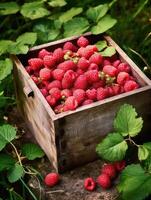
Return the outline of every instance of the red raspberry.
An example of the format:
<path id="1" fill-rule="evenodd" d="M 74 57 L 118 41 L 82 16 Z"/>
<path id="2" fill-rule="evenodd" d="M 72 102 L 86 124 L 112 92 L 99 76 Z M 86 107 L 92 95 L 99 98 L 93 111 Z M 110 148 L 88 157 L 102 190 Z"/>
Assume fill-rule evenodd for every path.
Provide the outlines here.
<path id="1" fill-rule="evenodd" d="M 88 86 L 88 84 L 87 79 L 85 75 L 80 75 L 76 80 L 74 84 L 74 88 L 77 89 L 81 89 L 85 90 Z"/>
<path id="2" fill-rule="evenodd" d="M 125 72 L 130 73 L 131 71 L 130 66 L 126 63 L 122 63 L 120 64 L 119 64 L 117 68 L 119 72 Z"/>
<path id="3" fill-rule="evenodd" d="M 55 173 L 50 173 L 46 175 L 44 181 L 47 186 L 52 187 L 56 185 L 59 181 L 59 174 Z"/>
<path id="4" fill-rule="evenodd" d="M 49 83 L 49 81 L 43 81 L 42 79 L 41 83 L 40 87 L 41 85 L 41 88 L 45 87 L 47 90 Z"/>
<path id="5" fill-rule="evenodd" d="M 111 86 L 113 94 L 112 96 L 117 95 L 121 93 L 121 88 L 119 84 L 115 84 Z"/>
<path id="6" fill-rule="evenodd" d="M 82 36 L 77 40 L 77 45 L 80 47 L 86 47 L 89 43 L 88 39 Z"/>
<path id="7" fill-rule="evenodd" d="M 39 75 L 40 79 L 45 81 L 50 80 L 52 76 L 51 71 L 51 70 L 47 68 L 44 68 L 40 70 Z"/>
<path id="8" fill-rule="evenodd" d="M 54 79 L 61 81 L 64 75 L 64 70 L 60 69 L 56 69 L 52 71 L 52 75 Z"/>
<path id="9" fill-rule="evenodd" d="M 127 81 L 124 85 L 124 91 L 127 92 L 137 89 L 139 86 L 135 81 L 131 80 Z"/>
<path id="10" fill-rule="evenodd" d="M 98 65 L 94 63 L 91 63 L 88 69 L 89 70 L 97 70 L 98 72 L 99 68 Z"/>
<path id="11" fill-rule="evenodd" d="M 104 59 L 103 62 L 103 66 L 107 65 L 111 65 L 111 63 L 108 59 Z"/>
<path id="12" fill-rule="evenodd" d="M 86 49 L 84 47 L 80 47 L 77 52 L 78 55 L 82 57 L 83 51 Z"/>
<path id="13" fill-rule="evenodd" d="M 86 58 L 82 57 L 81 57 L 78 62 L 77 64 L 78 68 L 82 69 L 83 70 L 87 70 L 90 64 L 88 60 Z"/>
<path id="14" fill-rule="evenodd" d="M 106 174 L 101 174 L 97 179 L 97 183 L 104 189 L 108 189 L 111 185 L 110 177 Z"/>
<path id="15" fill-rule="evenodd" d="M 90 84 L 96 82 L 97 82 L 101 79 L 99 79 L 99 74 L 97 70 L 90 70 L 85 73 L 87 80 Z"/>
<path id="16" fill-rule="evenodd" d="M 86 178 L 84 181 L 84 188 L 89 191 L 93 191 L 95 189 L 96 185 L 96 183 L 93 178 L 89 177 L 90 178 Z"/>
<path id="17" fill-rule="evenodd" d="M 118 161 L 114 163 L 115 169 L 120 172 L 125 168 L 126 164 L 125 160 L 121 160 L 123 161 Z"/>
<path id="18" fill-rule="evenodd" d="M 100 87 L 104 87 L 105 83 L 103 80 L 99 80 L 98 82 L 94 82 L 92 85 L 92 88 L 96 89 Z"/>
<path id="19" fill-rule="evenodd" d="M 89 62 L 92 63 L 94 63 L 98 65 L 102 64 L 103 58 L 101 55 L 102 54 L 97 53 L 93 54 L 89 59 Z"/>
<path id="20" fill-rule="evenodd" d="M 126 72 L 120 72 L 117 76 L 117 83 L 121 85 L 124 85 L 126 81 L 130 80 L 130 75 Z"/>
<path id="21" fill-rule="evenodd" d="M 108 91 L 109 97 L 114 96 L 114 94 L 115 96 L 114 91 L 112 86 L 109 86 L 107 87 Z"/>
<path id="22" fill-rule="evenodd" d="M 75 81 L 76 77 L 76 72 L 73 71 L 73 70 L 69 70 L 65 72 L 64 77 L 67 81 L 68 80 L 72 83 Z"/>
<path id="23" fill-rule="evenodd" d="M 25 68 L 29 75 L 33 74 L 34 72 L 31 66 L 26 66 Z"/>
<path id="24" fill-rule="evenodd" d="M 106 65 L 103 67 L 103 71 L 104 73 L 109 75 L 109 76 L 113 77 L 117 75 L 118 71 L 114 66 L 110 65 Z"/>
<path id="25" fill-rule="evenodd" d="M 74 89 L 73 95 L 76 99 L 78 103 L 79 106 L 85 99 L 85 95 L 86 97 L 85 91 L 82 89 L 76 89 L 75 91 Z"/>
<path id="26" fill-rule="evenodd" d="M 63 47 L 64 50 L 71 50 L 72 52 L 76 52 L 78 48 L 72 43 L 70 42 L 66 42 Z"/>
<path id="27" fill-rule="evenodd" d="M 93 103 L 93 100 L 89 99 L 86 99 L 82 104 L 82 106 L 87 105 Z"/>
<path id="28" fill-rule="evenodd" d="M 39 78 L 33 75 L 31 77 L 33 81 L 34 81 L 36 85 L 38 85 L 40 81 L 39 82 Z"/>
<path id="29" fill-rule="evenodd" d="M 76 65 L 73 61 L 69 60 L 68 60 L 66 61 L 65 61 L 59 64 L 57 68 L 60 69 L 64 70 L 65 71 L 71 70 L 75 70 L 76 66 Z"/>
<path id="30" fill-rule="evenodd" d="M 70 89 L 73 85 L 73 81 L 69 80 L 71 79 L 63 78 L 61 84 L 62 84 L 62 88 L 65 89 Z"/>
<path id="31" fill-rule="evenodd" d="M 53 88 L 49 90 L 49 94 L 57 100 L 59 100 L 61 97 L 61 90 L 57 88 Z"/>
<path id="32" fill-rule="evenodd" d="M 77 52 L 81 57 L 86 57 L 84 58 L 89 59 L 94 52 L 93 50 L 86 47 L 87 48 L 82 47 L 80 48 L 79 49 Z"/>
<path id="33" fill-rule="evenodd" d="M 62 48 L 58 48 L 54 50 L 53 54 L 54 60 L 55 58 L 56 63 L 59 63 L 63 61 L 64 59 L 64 53 Z"/>
<path id="34" fill-rule="evenodd" d="M 35 71 L 40 69 L 43 65 L 43 60 L 39 58 L 32 58 L 28 60 L 28 62 L 32 69 L 33 70 Z"/>
<path id="35" fill-rule="evenodd" d="M 102 168 L 101 170 L 102 174 L 107 174 L 111 179 L 115 177 L 116 175 L 116 170 L 113 164 L 105 164 Z"/>
<path id="36" fill-rule="evenodd" d="M 87 98 L 92 100 L 96 100 L 97 96 L 97 92 L 96 89 L 88 89 L 86 92 L 86 94 Z"/>
<path id="37" fill-rule="evenodd" d="M 57 114 L 58 114 L 64 111 L 64 104 L 60 104 L 58 105 L 54 108 L 54 112 Z"/>
<path id="38" fill-rule="evenodd" d="M 40 50 L 38 54 L 38 58 L 44 59 L 43 58 L 47 55 L 52 55 L 52 52 L 47 51 L 46 49 L 41 49 L 43 50 Z"/>
<path id="39" fill-rule="evenodd" d="M 67 98 L 65 102 L 66 109 L 69 110 L 74 110 L 78 107 L 78 103 L 75 97 L 73 96 L 71 96 Z"/>
<path id="40" fill-rule="evenodd" d="M 82 71 L 84 70 L 78 68 L 76 71 L 76 72 L 78 75 L 82 75 L 86 72 L 84 71 Z"/>
<path id="41" fill-rule="evenodd" d="M 97 100 L 102 100 L 106 98 L 107 96 L 108 98 L 109 93 L 108 95 L 108 90 L 105 88 L 101 87 L 97 89 Z"/>
<path id="42" fill-rule="evenodd" d="M 96 45 L 88 45 L 87 48 L 93 50 L 93 52 L 98 52 L 98 49 Z"/>
<path id="43" fill-rule="evenodd" d="M 68 89 L 65 89 L 61 91 L 61 95 L 62 99 L 66 99 L 67 97 L 72 96 L 72 91 Z"/>
<path id="44" fill-rule="evenodd" d="M 50 106 L 55 106 L 56 102 L 56 99 L 50 95 L 49 94 L 46 98 L 47 101 Z"/>
<path id="45" fill-rule="evenodd" d="M 120 60 L 116 60 L 111 64 L 116 68 L 117 68 L 121 62 Z"/>
<path id="46" fill-rule="evenodd" d="M 61 82 L 57 80 L 53 80 L 55 81 L 50 82 L 48 85 L 47 89 L 49 90 L 53 88 L 55 88 L 62 89 Z"/>
<path id="47" fill-rule="evenodd" d="M 47 55 L 43 58 L 44 66 L 48 68 L 53 68 L 56 64 L 56 62 L 55 58 L 51 55 Z"/>
<path id="48" fill-rule="evenodd" d="M 45 97 L 49 94 L 48 93 L 47 89 L 43 88 L 41 89 L 40 90 L 44 97 Z"/>

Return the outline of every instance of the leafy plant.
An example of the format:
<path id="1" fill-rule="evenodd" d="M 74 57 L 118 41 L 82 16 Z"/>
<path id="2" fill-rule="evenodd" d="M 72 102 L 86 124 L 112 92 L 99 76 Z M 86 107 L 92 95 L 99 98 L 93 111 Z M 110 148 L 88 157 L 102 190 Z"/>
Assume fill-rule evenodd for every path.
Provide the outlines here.
<path id="1" fill-rule="evenodd" d="M 129 200 L 127 199 L 136 200 L 141 200 L 146 198 L 151 192 L 151 186 L 150 188 L 151 180 L 151 141 L 143 144 L 137 144 L 133 138 L 138 135 L 139 135 L 141 130 L 143 126 L 143 118 L 139 117 L 134 107 L 128 104 L 123 104 L 125 105 L 121 106 L 114 120 L 114 132 L 107 135 L 96 147 L 96 151 L 100 157 L 106 160 L 111 162 L 118 161 L 124 159 L 128 150 L 132 146 L 137 149 L 137 159 L 139 162 L 139 164 L 131 164 L 126 167 L 121 174 L 120 181 L 117 187 L 120 193 L 123 200 Z"/>

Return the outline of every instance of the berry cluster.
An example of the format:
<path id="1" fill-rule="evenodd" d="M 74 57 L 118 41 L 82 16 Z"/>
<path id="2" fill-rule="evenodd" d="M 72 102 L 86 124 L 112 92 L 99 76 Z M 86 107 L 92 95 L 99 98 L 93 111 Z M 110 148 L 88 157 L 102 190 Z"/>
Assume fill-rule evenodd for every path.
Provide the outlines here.
<path id="1" fill-rule="evenodd" d="M 111 187 L 111 182 L 115 177 L 116 179 L 117 174 L 122 171 L 125 167 L 126 164 L 124 160 L 120 161 L 119 161 L 112 164 L 107 164 L 103 165 L 102 170 L 101 168 L 101 173 L 98 177 L 96 181 L 91 177 L 85 179 L 84 184 L 84 188 L 89 191 L 93 191 L 96 187 L 97 184 L 103 188 L 103 189 L 107 189 Z"/>
<path id="2" fill-rule="evenodd" d="M 40 50 L 36 58 L 30 58 L 28 61 L 28 66 L 26 66 L 26 70 L 34 81 L 49 104 L 53 109 L 55 113 L 59 113 L 70 110 L 75 110 L 77 107 L 89 104 L 96 101 L 99 101 L 112 96 L 137 89 L 139 86 L 134 77 L 132 76 L 130 67 L 127 63 L 123 63 L 116 54 L 112 58 L 104 57 L 99 53 L 96 45 L 90 45 L 88 39 L 82 36 L 78 40 L 76 45 L 71 42 L 66 42 L 62 48 L 58 48 L 51 52 L 50 52 L 45 49 Z"/>

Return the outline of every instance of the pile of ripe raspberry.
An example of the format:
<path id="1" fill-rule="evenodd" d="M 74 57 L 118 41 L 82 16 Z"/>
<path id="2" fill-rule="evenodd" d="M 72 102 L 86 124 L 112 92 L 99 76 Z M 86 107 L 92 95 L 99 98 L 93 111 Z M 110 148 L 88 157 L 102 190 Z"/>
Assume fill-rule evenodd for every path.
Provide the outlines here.
<path id="1" fill-rule="evenodd" d="M 28 61 L 28 66 L 26 66 L 26 70 L 29 74 L 38 87 L 45 98 L 54 111 L 55 113 L 59 113 L 70 110 L 74 110 L 78 107 L 89 104 L 96 101 L 99 101 L 112 96 L 137 89 L 139 86 L 134 77 L 132 76 L 130 66 L 126 63 L 124 63 L 120 60 L 119 60 L 117 55 L 112 56 L 111 58 L 107 57 L 103 57 L 98 51 L 97 45 L 91 45 L 86 37 L 81 36 L 76 42 L 76 45 L 71 42 L 66 42 L 62 48 L 58 48 L 51 52 L 44 49 L 40 50 L 36 58 L 30 58 Z"/>

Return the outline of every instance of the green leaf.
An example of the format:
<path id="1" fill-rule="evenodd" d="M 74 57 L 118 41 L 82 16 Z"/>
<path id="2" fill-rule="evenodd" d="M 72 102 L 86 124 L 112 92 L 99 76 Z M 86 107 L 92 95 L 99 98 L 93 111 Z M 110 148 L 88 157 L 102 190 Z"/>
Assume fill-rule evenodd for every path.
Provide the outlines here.
<path id="1" fill-rule="evenodd" d="M 44 152 L 42 150 L 38 145 L 30 143 L 25 144 L 23 145 L 21 150 L 23 155 L 27 157 L 29 160 L 33 160 L 37 158 L 40 158 L 44 156 Z"/>
<path id="2" fill-rule="evenodd" d="M 10 183 L 13 183 L 17 181 L 23 176 L 24 172 L 24 170 L 22 166 L 16 163 L 13 167 L 9 169 L 7 176 L 8 179 Z"/>
<path id="3" fill-rule="evenodd" d="M 0 3 L 0 15 L 8 15 L 17 13 L 19 10 L 19 5 L 15 2 L 10 2 L 6 3 Z"/>
<path id="4" fill-rule="evenodd" d="M 0 40 L 0 55 L 5 54 L 3 53 L 8 53 L 9 51 L 9 47 L 13 42 L 10 40 Z"/>
<path id="5" fill-rule="evenodd" d="M 142 200 L 144 199 L 151 194 L 151 176 L 144 171 L 142 167 L 138 164 L 137 165 L 133 164 L 128 166 L 123 170 L 123 171 L 120 178 L 120 182 L 118 186 L 118 191 L 121 193 L 122 197 L 123 200 Z"/>
<path id="6" fill-rule="evenodd" d="M 64 0 L 52 0 L 47 2 L 50 6 L 55 7 L 62 7 L 66 5 L 68 3 Z"/>
<path id="7" fill-rule="evenodd" d="M 7 170 L 14 166 L 15 162 L 15 161 L 10 155 L 4 154 L 1 153 L 0 156 L 0 171 Z"/>
<path id="8" fill-rule="evenodd" d="M 74 7 L 64 13 L 59 17 L 59 20 L 64 23 L 70 20 L 75 16 L 80 14 L 83 10 L 81 7 L 77 8 L 79 7 Z"/>
<path id="9" fill-rule="evenodd" d="M 43 3 L 39 1 L 35 1 L 31 3 L 26 3 L 22 6 L 21 10 L 21 14 L 26 18 L 26 17 L 31 19 L 32 20 L 36 19 L 41 18 L 50 14 L 50 12 L 45 8 Z"/>
<path id="10" fill-rule="evenodd" d="M 113 161 L 122 160 L 124 158 L 126 151 L 128 147 L 127 143 L 126 142 L 122 136 L 118 133 L 111 133 L 107 135 L 105 139 L 104 139 L 97 145 L 96 150 L 96 151 L 100 157 L 106 160 L 113 162 Z"/>
<path id="11" fill-rule="evenodd" d="M 100 52 L 102 56 L 106 57 L 110 57 L 116 54 L 116 49 L 113 47 L 110 46 L 108 47 L 103 51 Z"/>
<path id="12" fill-rule="evenodd" d="M 27 32 L 21 35 L 17 38 L 16 42 L 22 44 L 32 45 L 36 42 L 37 38 L 37 34 L 32 32 Z"/>
<path id="13" fill-rule="evenodd" d="M 147 148 L 143 145 L 139 145 L 138 152 L 138 158 L 140 161 L 145 160 L 146 160 L 149 155 L 149 152 Z"/>
<path id="14" fill-rule="evenodd" d="M 0 81 L 1 81 L 5 78 L 11 73 L 13 66 L 12 61 L 10 59 L 6 58 L 5 60 L 0 60 Z"/>
<path id="15" fill-rule="evenodd" d="M 102 50 L 106 47 L 107 47 L 107 42 L 104 40 L 100 41 L 99 41 L 95 44 L 100 52 Z"/>
<path id="16" fill-rule="evenodd" d="M 9 53 L 12 54 L 16 55 L 21 54 L 26 54 L 27 53 L 29 49 L 28 45 L 24 45 L 24 44 L 18 42 L 14 42 L 13 44 L 12 42 L 12 46 L 11 44 L 9 48 Z"/>
<path id="17" fill-rule="evenodd" d="M 40 20 L 40 21 L 36 23 L 33 29 L 33 31 L 37 33 L 39 43 L 43 43 L 54 40 L 58 36 L 60 32 L 59 29 L 57 29 L 52 21 L 53 20 Z"/>
<path id="18" fill-rule="evenodd" d="M 79 17 L 75 17 L 75 18 L 71 20 L 64 24 L 64 37 L 69 37 L 74 35 L 78 35 L 83 33 L 89 28 L 89 24 L 87 20 L 85 18 Z"/>
<path id="19" fill-rule="evenodd" d="M 108 4 L 103 4 L 95 7 L 91 7 L 87 10 L 86 14 L 88 18 L 92 20 L 94 22 L 98 22 L 100 19 L 101 18 L 107 13 L 108 9 L 109 9 Z"/>
<path id="20" fill-rule="evenodd" d="M 94 34 L 98 34 L 106 32 L 108 30 L 114 26 L 117 22 L 117 20 L 112 18 L 110 15 L 105 15 L 104 17 L 100 19 L 97 25 L 92 27 L 91 30 L 92 33 Z"/>
<path id="21" fill-rule="evenodd" d="M 120 109 L 118 112 L 114 121 L 114 127 L 116 131 L 120 133 L 124 136 L 126 136 L 128 135 L 132 137 L 136 136 L 141 130 L 143 125 L 143 121 L 141 117 L 137 117 L 137 112 L 136 112 L 134 107 L 133 106 L 128 104 L 124 104 Z"/>

